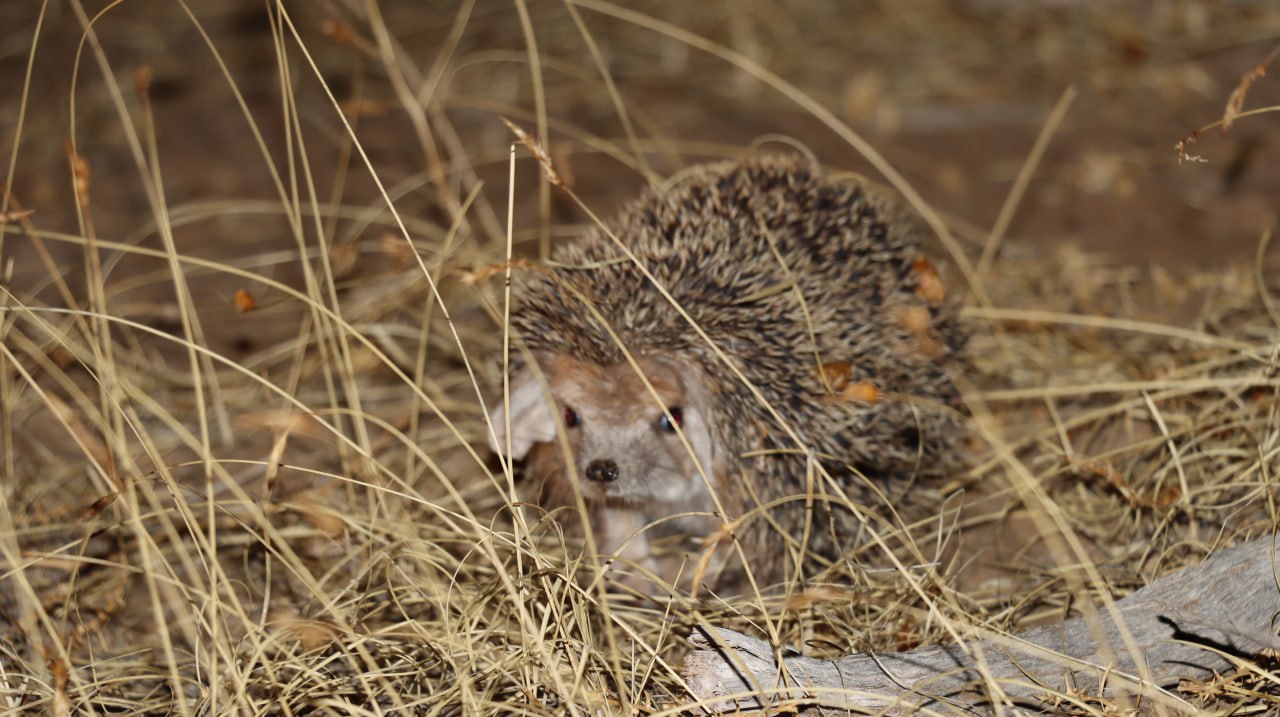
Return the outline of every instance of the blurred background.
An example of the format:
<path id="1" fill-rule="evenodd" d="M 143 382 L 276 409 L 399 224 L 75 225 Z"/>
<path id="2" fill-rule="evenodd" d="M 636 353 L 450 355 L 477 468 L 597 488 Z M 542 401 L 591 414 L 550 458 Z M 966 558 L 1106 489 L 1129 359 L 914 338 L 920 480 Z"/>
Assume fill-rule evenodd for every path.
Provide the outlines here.
<path id="1" fill-rule="evenodd" d="M 531 710 L 660 708 L 654 683 L 681 699 L 667 656 L 678 650 L 660 619 L 642 610 L 535 624 L 521 615 L 525 604 L 586 604 L 583 594 L 549 592 L 546 565 L 499 540 L 509 487 L 485 449 L 484 404 L 500 394 L 501 274 L 507 260 L 507 197 L 514 195 L 513 254 L 535 259 L 590 220 L 521 147 L 510 184 L 511 121 L 538 140 L 568 189 L 601 216 L 693 163 L 767 150 L 807 152 L 833 171 L 855 172 L 911 209 L 975 331 L 972 394 L 1094 552 L 1115 590 L 1127 589 L 1197 553 L 1209 537 L 1267 529 L 1278 420 L 1275 413 L 1276 250 L 1268 245 L 1280 205 L 1279 3 L 1215 0 L 907 0 L 903 2 L 506 0 L 26 1 L 0 3 L 0 345 L 0 626 L 0 654 L 30 679 L 1 685 L 13 703 L 61 712 L 118 699 L 139 714 L 184 702 L 309 705 L 306 691 L 389 665 L 407 653 L 424 665 L 411 685 L 396 673 L 362 687 L 373 704 L 394 704 L 379 684 L 479 713 L 513 699 Z M 861 601 L 777 610 L 781 639 L 836 650 L 908 647 L 938 638 L 938 628 L 897 609 L 921 596 L 858 573 Z M 1008 629 L 1069 613 L 1073 597 L 1039 553 L 1035 562 L 964 578 L 981 619 Z M 652 641 L 647 677 L 626 676 L 606 651 L 586 668 L 546 645 L 600 643 L 594 619 Z M 1000 503 L 990 525 L 1020 551 L 1045 523 L 1031 507 L 1028 527 Z M 986 446 L 976 447 L 979 478 L 1000 502 L 1017 493 Z M 320 668 L 297 656 L 340 642 L 348 661 Z M 511 644 L 559 676 L 510 669 Z M 264 666 L 299 658 L 300 683 Z M 1231 106 L 1265 111 L 1213 127 Z M 471 674 L 484 709 L 454 683 Z M 985 567 L 1012 565 L 1013 555 L 993 553 Z M 148 680 L 128 692 L 112 675 Z M 375 631 L 409 630 L 408 644 Z"/>
<path id="2" fill-rule="evenodd" d="M 475 2 L 286 3 L 287 18 L 257 0 L 178 3 L 104 3 L 10 3 L 3 12 L 4 154 L 17 196 L 51 228 L 76 228 L 64 145 L 72 139 L 94 174 L 95 213 L 103 231 L 122 237 L 150 213 L 123 127 L 122 109 L 137 132 L 152 134 L 168 202 L 178 204 L 240 197 L 275 201 L 267 160 L 282 174 L 305 164 L 323 201 L 374 203 L 368 170 L 354 153 L 337 110 L 342 110 L 385 184 L 404 187 L 397 205 L 406 216 L 428 218 L 447 211 L 431 183 L 485 181 L 466 243 L 496 242 L 503 214 L 508 131 L 497 118 L 508 117 L 542 136 L 576 191 L 605 212 L 643 183 L 705 158 L 736 156 L 755 141 L 785 141 L 802 145 L 825 163 L 878 177 L 861 154 L 811 110 L 815 105 L 863 137 L 936 208 L 979 235 L 990 229 L 1055 105 L 1075 89 L 1008 227 L 1010 241 L 1078 245 L 1135 262 L 1223 262 L 1249 258 L 1263 228 L 1274 221 L 1277 163 L 1272 117 L 1263 115 L 1205 135 L 1187 149 L 1208 163 L 1180 164 L 1176 143 L 1221 116 L 1233 88 L 1270 54 L 1280 29 L 1279 10 L 1270 2 L 1001 2 L 994 0 L 840 3 L 756 0 L 735 3 Z M 1280 94 L 1273 80 L 1263 76 L 1250 90 L 1245 108 L 1273 106 Z M 143 120 L 134 79 L 147 67 L 152 119 Z M 365 20 L 371 9 L 380 15 L 392 37 L 373 37 Z M 552 197 L 550 221 L 576 220 L 567 204 Z M 248 241 L 248 237 L 206 232 L 208 244 Z M 522 207 L 517 227 L 526 232 L 541 219 Z M 527 190 L 538 181 L 526 162 L 516 189 Z M 83 42 L 84 14 L 94 18 L 95 39 Z M 422 110 L 416 118 L 402 104 L 410 96 Z M 517 195 L 537 207 L 535 189 Z"/>

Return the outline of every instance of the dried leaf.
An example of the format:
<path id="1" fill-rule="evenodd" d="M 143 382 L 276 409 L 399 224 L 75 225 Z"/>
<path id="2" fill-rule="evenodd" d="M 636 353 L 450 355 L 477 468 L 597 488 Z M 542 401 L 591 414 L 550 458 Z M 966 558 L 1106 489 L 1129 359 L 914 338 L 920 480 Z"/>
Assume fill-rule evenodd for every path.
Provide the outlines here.
<path id="1" fill-rule="evenodd" d="M 145 102 L 148 96 L 149 91 L 154 71 L 152 64 L 144 64 L 135 71 L 135 91 L 138 97 Z"/>
<path id="2" fill-rule="evenodd" d="M 267 409 L 243 414 L 237 418 L 236 425 L 253 431 L 264 430 L 281 431 L 299 434 L 310 438 L 321 439 L 330 434 L 321 428 L 310 415 L 296 411 L 283 409 Z"/>
<path id="3" fill-rule="evenodd" d="M 338 104 L 344 115 L 349 118 L 362 117 L 380 117 L 386 115 L 392 106 L 389 102 L 367 99 L 347 99 Z"/>
<path id="4" fill-rule="evenodd" d="M 904 616 L 900 621 L 895 631 L 896 640 L 894 649 L 898 652 L 906 652 L 921 646 L 920 636 L 918 631 L 919 623 L 915 620 Z"/>
<path id="5" fill-rule="evenodd" d="M 242 288 L 237 290 L 234 299 L 237 310 L 242 313 L 246 313 L 256 308 L 256 303 L 253 297 L 249 292 Z"/>
<path id="6" fill-rule="evenodd" d="M 356 267 L 359 254 L 359 244 L 355 242 L 347 242 L 332 245 L 329 252 L 329 258 L 334 278 L 341 279 L 350 275 Z"/>
<path id="7" fill-rule="evenodd" d="M 88 204 L 88 196 L 91 183 L 91 173 L 89 163 L 75 150 L 74 146 L 69 140 L 64 147 L 70 164 L 73 178 L 73 185 L 78 201 L 82 206 Z"/>
<path id="8" fill-rule="evenodd" d="M 330 622 L 322 620 L 303 618 L 292 612 L 286 612 L 284 607 L 273 612 L 269 617 L 269 623 L 271 627 L 281 632 L 288 632 L 296 637 L 305 651 L 315 651 L 332 643 L 343 634 L 343 630 Z"/>
<path id="9" fill-rule="evenodd" d="M 65 661 L 56 656 L 49 659 L 47 666 L 53 679 L 54 699 L 51 708 L 51 713 L 60 717 L 71 714 L 70 706 L 71 702 L 67 692 L 67 687 L 70 671 Z"/>
<path id="10" fill-rule="evenodd" d="M 853 369 L 849 363 L 841 361 L 834 361 L 821 364 L 821 378 L 823 385 L 833 392 L 838 393 L 847 387 Z"/>
<path id="11" fill-rule="evenodd" d="M 61 370 L 66 371 L 76 359 L 75 354 L 63 344 L 56 344 L 47 351 L 47 357 Z"/>
<path id="12" fill-rule="evenodd" d="M 876 70 L 861 72 L 847 82 L 843 90 L 841 105 L 844 115 L 855 124 L 864 125 L 885 102 L 885 92 L 886 82 L 883 74 Z"/>
<path id="13" fill-rule="evenodd" d="M 406 240 L 400 234 L 387 233 L 378 238 L 377 243 L 379 251 L 392 258 L 395 272 L 402 271 L 415 261 L 417 248 L 410 242 Z"/>
<path id="14" fill-rule="evenodd" d="M 901 307 L 897 314 L 897 318 L 900 323 L 914 339 L 911 349 L 925 356 L 932 357 L 941 356 L 945 351 L 944 347 L 933 330 L 933 315 L 928 307 L 921 305 Z"/>
<path id="15" fill-rule="evenodd" d="M 881 395 L 875 385 L 868 381 L 864 380 L 849 384 L 841 393 L 841 398 L 848 401 L 867 404 L 874 404 L 880 400 Z"/>
<path id="16" fill-rule="evenodd" d="M 510 262 L 498 264 L 490 264 L 462 273 L 460 279 L 465 284 L 473 284 L 481 282 L 495 275 L 504 273 L 509 268 L 527 268 L 533 265 L 530 261 L 523 259 L 514 259 Z"/>
<path id="17" fill-rule="evenodd" d="M 81 520 L 90 520 L 97 517 L 110 505 L 118 498 L 119 492 L 112 492 L 97 499 L 81 513 Z"/>
<path id="18" fill-rule="evenodd" d="M 843 589 L 836 586 L 813 586 L 790 596 L 785 601 L 783 607 L 785 612 L 798 612 L 818 604 L 829 603 L 844 603 L 852 601 L 858 597 L 858 593 L 850 589 Z"/>
<path id="19" fill-rule="evenodd" d="M 1167 508 L 1178 502 L 1182 496 L 1181 488 L 1176 484 L 1170 484 L 1165 487 L 1157 496 L 1155 503 L 1157 507 L 1163 508 Z"/>
<path id="20" fill-rule="evenodd" d="M 337 44 L 351 44 L 354 36 L 350 25 L 345 22 L 333 20 L 326 20 L 321 25 L 321 33 Z"/>
<path id="21" fill-rule="evenodd" d="M 926 335 L 932 330 L 932 315 L 927 307 L 916 305 L 903 308 L 898 312 L 898 319 L 901 325 L 911 334 L 918 337 Z"/>
<path id="22" fill-rule="evenodd" d="M 370 40 L 362 36 L 349 24 L 343 21 L 327 20 L 321 24 L 321 30 L 323 34 L 336 44 L 350 46 L 363 54 L 371 57 L 377 55 L 377 48 Z"/>
<path id="23" fill-rule="evenodd" d="M 923 254 L 917 256 L 913 264 L 913 270 L 917 275 L 917 284 L 916 293 L 931 305 L 938 305 L 946 298 L 946 291 L 944 283 L 938 271 L 934 266 Z"/>
<path id="24" fill-rule="evenodd" d="M 298 515 L 307 523 L 329 538 L 337 539 L 347 535 L 347 523 L 342 515 L 311 500 L 303 498 L 296 501 L 295 506 Z"/>

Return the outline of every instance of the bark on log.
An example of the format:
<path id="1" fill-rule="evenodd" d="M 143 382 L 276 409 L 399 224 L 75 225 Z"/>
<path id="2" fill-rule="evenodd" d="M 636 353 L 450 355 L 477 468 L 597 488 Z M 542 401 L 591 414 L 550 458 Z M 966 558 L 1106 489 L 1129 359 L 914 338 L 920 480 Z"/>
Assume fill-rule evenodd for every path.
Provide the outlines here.
<path id="1" fill-rule="evenodd" d="M 1185 678 L 1203 679 L 1233 666 L 1227 655 L 1251 657 L 1262 648 L 1277 649 L 1276 622 L 1280 607 L 1276 543 L 1268 536 L 1215 552 L 1200 564 L 1159 579 L 1106 608 L 1099 605 L 1097 619 L 1074 618 L 1063 624 L 1032 629 L 1017 636 L 986 635 L 986 639 L 954 645 L 926 647 L 903 653 L 851 655 L 834 660 L 811 659 L 783 649 L 784 670 L 780 670 L 770 643 L 727 630 L 695 630 L 690 640 L 697 649 L 686 658 L 683 674 L 694 696 L 717 712 L 778 707 L 783 703 L 827 716 L 834 711 L 893 713 L 927 708 L 945 711 L 977 710 L 998 700 L 1007 704 L 1039 704 L 1041 697 L 1053 691 L 1098 694 L 1133 702 L 1168 699 L 1161 687 Z M 1117 627 L 1116 615 L 1128 634 Z"/>

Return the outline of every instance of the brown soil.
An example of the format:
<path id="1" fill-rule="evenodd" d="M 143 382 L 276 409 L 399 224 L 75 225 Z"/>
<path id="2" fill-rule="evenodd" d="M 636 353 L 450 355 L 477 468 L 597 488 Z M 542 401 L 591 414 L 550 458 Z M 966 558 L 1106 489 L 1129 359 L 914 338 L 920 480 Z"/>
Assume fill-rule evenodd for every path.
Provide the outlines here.
<path id="1" fill-rule="evenodd" d="M 974 594 L 957 602 L 996 626 L 1014 628 L 1061 617 L 1078 598 L 1131 589 L 1223 539 L 1268 529 L 1275 468 L 1274 339 L 1276 248 L 1261 252 L 1280 210 L 1280 115 L 1264 112 L 1203 133 L 1186 151 L 1206 161 L 1182 161 L 1175 144 L 1221 116 L 1232 92 L 1280 40 L 1280 8 L 1271 2 L 819 2 L 557 2 L 294 2 L 196 0 L 183 3 L 0 3 L 0 160 L 10 189 L 0 226 L 0 653 L 34 681 L 0 683 L 0 695 L 58 713 L 121 701 L 140 714 L 176 703 L 310 705 L 270 665 L 340 641 L 350 662 L 326 674 L 338 684 L 403 650 L 421 650 L 423 694 L 469 670 L 491 693 L 435 692 L 448 713 L 499 711 L 504 699 L 551 714 L 566 703 L 624 711 L 672 705 L 682 695 L 667 662 L 674 640 L 647 609 L 589 615 L 530 647 L 520 602 L 554 604 L 500 579 L 509 570 L 545 589 L 554 570 L 516 550 L 481 549 L 505 514 L 484 448 L 483 405 L 499 385 L 496 269 L 504 260 L 510 136 L 501 116 L 539 135 L 569 188 L 604 217 L 642 187 L 703 159 L 739 156 L 758 143 L 799 146 L 833 169 L 858 172 L 890 193 L 901 190 L 840 132 L 855 131 L 947 222 L 968 262 L 976 264 L 1055 105 L 1068 100 L 975 293 L 937 245 L 953 295 L 966 295 L 976 336 L 971 394 L 990 410 L 989 424 L 1035 474 L 1106 572 L 1109 586 L 1057 579 L 1063 555 L 1040 505 L 1009 478 L 990 441 L 976 440 L 974 527 L 936 550 L 939 582 Z M 875 573 L 861 575 L 857 599 L 817 598 L 811 612 L 772 605 L 782 640 L 833 649 L 906 646 L 945 636 L 916 610 L 921 595 Z M 536 257 L 551 238 L 573 234 L 588 219 L 521 149 L 515 184 L 515 254 Z M 599 645 L 615 620 L 653 639 L 652 674 L 629 682 L 608 653 L 583 669 L 559 645 Z M 487 587 L 461 612 L 425 577 L 473 571 Z M 494 628 L 448 656 L 426 624 L 465 618 Z M 107 686 L 113 666 L 89 669 L 98 655 L 133 655 L 152 692 Z M 1151 323 L 1144 328 L 1060 325 L 1055 317 L 993 318 L 992 307 Z M 1280 106 L 1280 85 L 1265 75 L 1249 87 L 1245 109 Z M 1241 381 L 1167 395 L 1142 383 L 1195 377 Z M 191 665 L 207 659 L 246 679 L 212 688 Z M 1009 392 L 1124 382 L 1122 389 L 1021 397 Z M 1173 467 L 1164 439 L 1207 458 Z M 595 46 L 626 110 L 621 113 L 600 75 Z M 380 194 L 385 187 L 406 227 L 410 248 Z M 518 652 L 557 676 L 503 661 Z M 752 620 L 758 613 L 728 609 L 707 619 Z M 449 326 L 414 251 L 438 284 Z M 181 263 L 190 305 L 175 287 L 174 266 Z M 566 584 L 555 595 L 592 605 Z M 278 647 L 279 627 L 303 647 Z M 1205 340 L 1148 331 L 1158 324 Z M 404 708 L 375 687 L 360 693 Z M 531 81 L 530 39 L 542 73 Z"/>

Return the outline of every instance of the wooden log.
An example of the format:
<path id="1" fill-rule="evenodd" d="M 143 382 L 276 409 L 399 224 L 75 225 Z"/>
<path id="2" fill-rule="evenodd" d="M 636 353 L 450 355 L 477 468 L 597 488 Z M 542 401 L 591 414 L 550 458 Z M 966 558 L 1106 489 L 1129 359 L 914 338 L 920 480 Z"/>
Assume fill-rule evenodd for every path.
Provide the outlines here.
<path id="1" fill-rule="evenodd" d="M 1203 679 L 1234 666 L 1229 656 L 1250 657 L 1263 648 L 1280 649 L 1276 631 L 1280 602 L 1276 541 L 1268 536 L 1213 553 L 1204 562 L 1161 578 L 1109 606 L 1098 606 L 1096 619 L 1074 618 L 1062 624 L 1031 629 L 1015 637 L 988 633 L 970 642 L 881 655 L 859 654 L 832 660 L 808 658 L 786 649 L 780 652 L 785 669 L 779 669 L 778 653 L 769 643 L 733 631 L 699 628 L 689 637 L 696 649 L 684 661 L 684 676 L 694 696 L 715 711 L 794 707 L 808 713 L 829 715 L 834 711 L 893 713 L 929 708 L 947 711 L 974 709 L 997 702 L 1034 705 L 1051 693 L 1100 694 L 1132 703 L 1169 700 L 1161 687 L 1185 679 Z"/>

